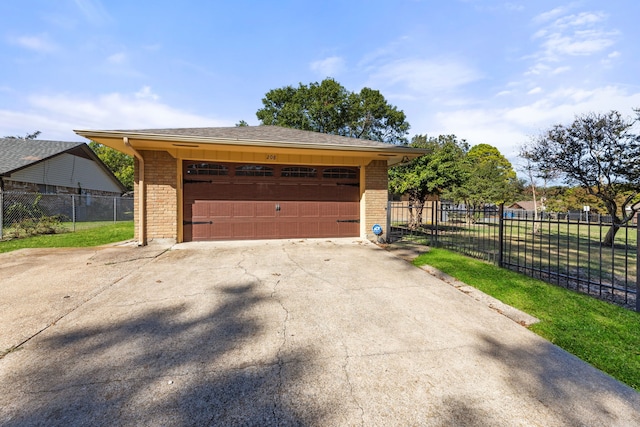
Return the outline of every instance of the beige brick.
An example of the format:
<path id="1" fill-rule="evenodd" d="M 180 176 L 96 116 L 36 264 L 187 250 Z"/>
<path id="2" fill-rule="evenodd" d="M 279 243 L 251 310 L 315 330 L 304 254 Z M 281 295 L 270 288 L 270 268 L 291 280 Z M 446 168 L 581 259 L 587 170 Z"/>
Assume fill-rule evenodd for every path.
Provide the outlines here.
<path id="1" fill-rule="evenodd" d="M 178 214 L 176 181 L 177 169 L 177 160 L 164 151 L 143 151 L 141 153 L 145 160 L 145 201 L 147 209 L 146 221 L 147 239 L 177 239 L 177 218 Z M 138 194 L 139 178 L 139 166 L 136 158 L 134 191 Z M 137 224 L 139 213 L 139 197 L 134 200 L 135 219 Z M 139 230 L 136 226 L 135 238 L 139 240 Z"/>
<path id="2" fill-rule="evenodd" d="M 374 160 L 365 167 L 365 189 L 361 203 L 364 203 L 364 218 L 360 218 L 364 223 L 364 237 L 375 241 L 376 237 L 373 233 L 372 228 L 375 224 L 379 224 L 386 233 L 387 220 L 388 182 L 387 162 L 383 160 Z M 385 237 L 383 233 L 382 237 Z"/>

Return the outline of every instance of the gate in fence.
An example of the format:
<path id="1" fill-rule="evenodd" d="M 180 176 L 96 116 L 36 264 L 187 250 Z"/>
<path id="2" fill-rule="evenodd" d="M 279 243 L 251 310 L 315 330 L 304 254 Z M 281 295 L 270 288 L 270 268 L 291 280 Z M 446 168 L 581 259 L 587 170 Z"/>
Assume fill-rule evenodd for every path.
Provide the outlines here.
<path id="1" fill-rule="evenodd" d="M 638 221 L 622 226 L 618 231 L 613 245 L 607 247 L 602 243 L 611 223 L 609 217 L 538 213 L 506 210 L 502 207 L 489 206 L 478 209 L 446 205 L 433 201 L 420 210 L 406 202 L 389 202 L 387 237 L 392 240 L 407 236 L 435 247 L 442 247 L 492 262 L 502 267 L 511 269 L 542 280 L 607 300 L 640 311 L 640 300 L 637 296 L 638 285 L 640 232 L 637 226 Z"/>

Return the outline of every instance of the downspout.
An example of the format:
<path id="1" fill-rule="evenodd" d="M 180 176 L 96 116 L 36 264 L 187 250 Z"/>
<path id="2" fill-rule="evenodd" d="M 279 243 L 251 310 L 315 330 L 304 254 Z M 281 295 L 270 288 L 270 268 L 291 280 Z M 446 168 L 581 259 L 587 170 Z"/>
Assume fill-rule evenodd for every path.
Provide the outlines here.
<path id="1" fill-rule="evenodd" d="M 139 208 L 138 223 L 139 228 L 138 232 L 139 238 L 139 246 L 146 246 L 147 242 L 146 237 L 146 226 L 145 187 L 144 183 L 145 179 L 145 164 L 144 159 L 140 153 L 130 144 L 128 137 L 124 136 L 123 141 L 124 145 L 130 148 L 133 152 L 139 163 L 139 171 L 138 188 L 139 192 L 138 197 L 139 199 L 138 204 Z"/>

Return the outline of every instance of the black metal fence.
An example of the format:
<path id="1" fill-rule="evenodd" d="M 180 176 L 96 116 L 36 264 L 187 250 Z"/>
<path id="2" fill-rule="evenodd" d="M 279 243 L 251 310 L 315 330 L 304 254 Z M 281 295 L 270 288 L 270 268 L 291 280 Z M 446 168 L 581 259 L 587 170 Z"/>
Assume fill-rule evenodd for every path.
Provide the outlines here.
<path id="1" fill-rule="evenodd" d="M 69 194 L 47 194 L 16 192 L 0 192 L 0 239 L 10 237 L 21 237 L 21 233 L 27 226 L 34 227 L 38 225 L 54 223 L 71 231 L 81 228 L 86 228 L 98 225 L 105 222 L 129 221 L 133 220 L 133 197 L 115 197 L 99 196 L 88 194 L 79 195 Z"/>
<path id="2" fill-rule="evenodd" d="M 443 205 L 437 202 L 429 202 L 419 214 L 419 208 L 404 202 L 389 202 L 388 211 L 389 218 L 387 234 L 390 241 L 407 235 L 432 246 L 447 248 L 473 257 L 480 258 L 539 279 L 610 301 L 623 306 L 640 311 L 640 301 L 637 297 L 638 282 L 640 233 L 636 220 L 621 227 L 617 233 L 613 246 L 604 246 L 602 242 L 611 225 L 610 217 L 575 213 L 544 214 L 506 209 L 492 206 L 479 209 L 469 209 Z"/>

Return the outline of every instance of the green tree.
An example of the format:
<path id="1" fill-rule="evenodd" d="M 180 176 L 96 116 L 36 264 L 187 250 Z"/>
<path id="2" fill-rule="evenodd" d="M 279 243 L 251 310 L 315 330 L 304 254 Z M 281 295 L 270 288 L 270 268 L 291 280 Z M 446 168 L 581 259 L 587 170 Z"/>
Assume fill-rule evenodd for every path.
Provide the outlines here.
<path id="1" fill-rule="evenodd" d="M 461 165 L 465 172 L 466 179 L 458 185 L 450 188 L 444 196 L 457 202 L 463 202 L 467 211 L 466 217 L 468 222 L 475 222 L 472 212 L 476 209 L 480 209 L 489 204 L 500 204 L 512 200 L 521 193 L 522 183 L 518 180 L 510 162 L 500 153 L 498 149 L 488 144 L 480 144 L 472 147 L 466 154 L 465 160 Z"/>
<path id="2" fill-rule="evenodd" d="M 115 176 L 129 191 L 133 191 L 134 181 L 134 162 L 133 157 L 91 140 L 88 145 L 113 173 Z"/>
<path id="3" fill-rule="evenodd" d="M 510 162 L 501 154 L 497 148 L 487 144 L 480 144 L 472 147 L 467 154 L 467 167 L 469 167 L 468 180 L 462 185 L 467 195 L 465 202 L 471 206 L 478 207 L 488 203 L 495 204 L 500 204 L 511 200 L 516 196 L 518 187 L 517 176 Z"/>
<path id="4" fill-rule="evenodd" d="M 15 139 L 30 140 L 37 139 L 38 137 L 41 133 L 41 131 L 34 131 L 33 133 L 27 134 L 23 137 L 17 136 L 7 136 L 4 138 L 11 139 Z"/>
<path id="5" fill-rule="evenodd" d="M 406 164 L 393 167 L 389 172 L 389 188 L 392 193 L 402 195 L 408 195 L 410 204 L 416 212 L 411 218 L 410 227 L 417 227 L 421 226 L 422 212 L 428 196 L 433 195 L 439 196 L 445 192 L 461 185 L 468 179 L 468 173 L 469 169 L 465 167 L 465 158 L 469 147 L 465 140 L 459 141 L 455 135 L 441 135 L 436 138 L 416 134 L 409 145 L 416 148 L 423 148 L 427 150 L 426 154 Z"/>
<path id="6" fill-rule="evenodd" d="M 640 118 L 640 110 L 635 120 L 625 120 L 617 110 L 604 114 L 592 113 L 578 116 L 570 126 L 558 124 L 535 138 L 527 149 L 521 155 L 538 165 L 540 170 L 546 170 L 562 172 L 566 184 L 577 184 L 589 193 L 601 200 L 612 219 L 612 225 L 601 243 L 605 246 L 612 246 L 616 234 L 620 227 L 631 220 L 640 208 L 640 137 L 632 133 L 632 127 Z"/>
<path id="7" fill-rule="evenodd" d="M 315 82 L 308 85 L 299 84 L 297 88 L 288 86 L 268 91 L 262 101 L 263 107 L 256 114 L 262 125 L 275 125 L 337 135 L 398 144 L 407 142 L 406 136 L 410 126 L 406 119 L 404 112 L 389 104 L 379 91 L 368 88 L 364 88 L 358 93 L 348 91 L 334 79 L 328 78 L 319 83 Z"/>

